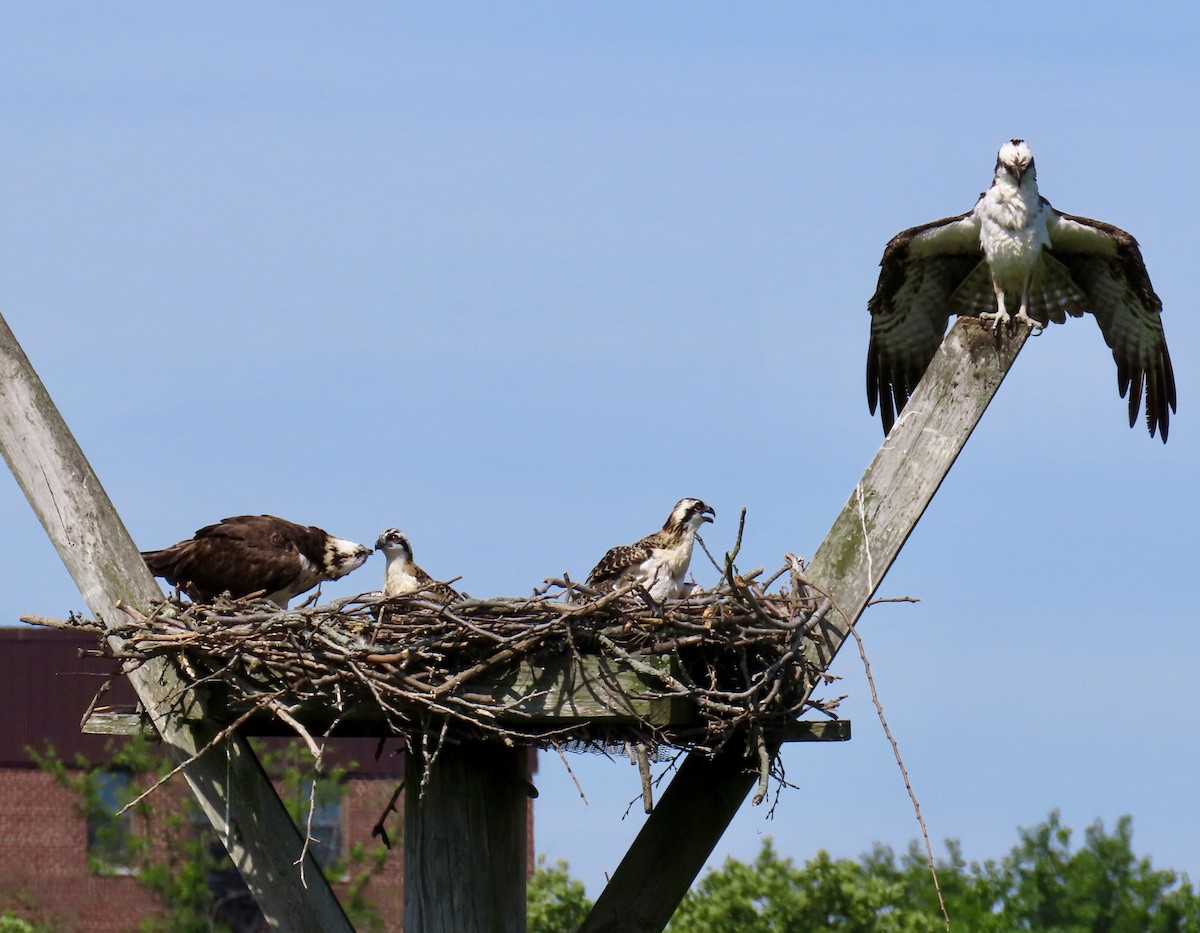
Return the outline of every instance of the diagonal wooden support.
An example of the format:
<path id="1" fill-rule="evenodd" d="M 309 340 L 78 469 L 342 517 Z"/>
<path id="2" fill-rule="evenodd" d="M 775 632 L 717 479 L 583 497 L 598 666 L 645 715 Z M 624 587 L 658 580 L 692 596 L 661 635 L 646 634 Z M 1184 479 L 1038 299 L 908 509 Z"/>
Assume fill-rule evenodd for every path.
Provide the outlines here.
<path id="1" fill-rule="evenodd" d="M 0 315 L 0 449 L 93 614 L 109 629 L 125 621 L 118 603 L 147 611 L 151 600 L 163 597 L 108 497 L 4 319 Z M 235 735 L 185 768 L 185 777 L 272 927 L 290 932 L 353 931 L 310 851 L 304 858 L 305 887 L 300 880 L 301 838 L 246 739 Z M 203 712 L 202 698 L 184 686 L 175 668 L 156 658 L 128 674 L 156 729 L 179 761 L 185 761 L 215 738 L 218 729 L 195 715 Z M 109 640 L 118 649 L 121 640 L 110 634 Z"/>
<path id="2" fill-rule="evenodd" d="M 826 670 L 950 469 L 1028 337 L 1027 329 L 998 339 L 974 318 L 962 318 L 952 327 L 909 402 L 818 549 L 806 571 L 807 577 L 838 604 L 835 610 L 828 599 L 819 607 L 815 632 L 819 637 L 810 657 Z M 710 760 L 690 753 L 595 904 L 579 933 L 661 933 L 756 780 L 756 765 L 729 755 Z"/>
<path id="3" fill-rule="evenodd" d="M 1012 335 L 997 337 L 975 317 L 960 318 L 950 330 L 912 396 L 804 572 L 815 586 L 831 597 L 818 606 L 810 657 L 822 671 L 826 671 L 956 460 L 1030 334 L 1023 326 Z"/>
<path id="4" fill-rule="evenodd" d="M 689 753 L 591 910 L 579 933 L 655 933 L 663 930 L 757 779 L 757 765 L 749 765 L 738 752 L 728 750 L 712 758 Z"/>

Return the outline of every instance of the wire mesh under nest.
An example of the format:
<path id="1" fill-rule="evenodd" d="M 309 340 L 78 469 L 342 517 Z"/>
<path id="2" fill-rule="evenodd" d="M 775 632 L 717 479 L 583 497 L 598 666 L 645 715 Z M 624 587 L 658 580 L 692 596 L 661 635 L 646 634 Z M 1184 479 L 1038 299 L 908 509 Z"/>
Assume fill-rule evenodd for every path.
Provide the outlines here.
<path id="1" fill-rule="evenodd" d="M 131 612 L 129 622 L 110 632 L 125 643 L 116 651 L 103 638 L 101 652 L 132 665 L 160 655 L 173 659 L 191 682 L 208 690 L 213 715 L 227 723 L 274 717 L 315 747 L 313 736 L 341 733 L 495 739 L 516 744 L 579 748 L 637 744 L 655 752 L 666 745 L 714 753 L 736 737 L 760 745 L 810 708 L 832 716 L 838 701 L 809 698 L 810 688 L 827 677 L 802 656 L 816 600 L 804 586 L 800 561 L 789 554 L 785 567 L 763 581 L 761 570 L 739 576 L 729 561 L 717 587 L 659 607 L 641 590 L 623 590 L 600 596 L 571 581 L 552 579 L 529 598 L 465 599 L 447 604 L 421 592 L 386 599 L 375 593 L 282 611 L 263 600 L 219 600 L 205 605 L 166 600 L 147 617 Z"/>

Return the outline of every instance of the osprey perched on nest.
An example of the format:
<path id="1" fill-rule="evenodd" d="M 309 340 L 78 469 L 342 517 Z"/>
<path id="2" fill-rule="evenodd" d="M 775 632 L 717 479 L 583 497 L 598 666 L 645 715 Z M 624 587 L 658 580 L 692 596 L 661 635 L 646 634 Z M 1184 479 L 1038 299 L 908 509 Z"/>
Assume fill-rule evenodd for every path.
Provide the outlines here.
<path id="1" fill-rule="evenodd" d="M 423 590 L 423 594 L 431 598 L 458 601 L 462 599 L 462 595 L 447 584 L 436 581 L 414 561 L 411 545 L 406 535 L 398 529 L 392 528 L 384 531 L 377 540 L 375 549 L 384 551 L 386 559 L 385 581 L 383 594 L 386 598 Z"/>
<path id="2" fill-rule="evenodd" d="M 644 586 L 656 602 L 685 597 L 693 585 L 683 582 L 691 560 L 696 530 L 705 522 L 712 522 L 716 512 L 699 499 L 683 498 L 676 504 L 661 530 L 639 540 L 635 544 L 615 547 L 609 550 L 591 572 L 587 582 L 588 586 L 605 592 L 633 584 Z"/>
<path id="3" fill-rule="evenodd" d="M 197 602 L 209 601 L 227 591 L 233 599 L 260 592 L 284 609 L 290 599 L 325 581 L 337 579 L 360 567 L 373 551 L 365 546 L 333 536 L 318 527 L 304 526 L 270 515 L 245 515 L 227 518 L 198 530 L 193 538 L 160 550 L 141 552 L 153 575 L 165 578 Z"/>
<path id="4" fill-rule="evenodd" d="M 999 149 L 993 183 L 970 212 L 910 228 L 894 236 L 885 247 L 877 289 L 867 304 L 872 315 L 867 367 L 867 395 L 872 414 L 879 405 L 884 430 L 888 432 L 942 341 L 950 315 L 976 315 L 998 327 L 1014 320 L 1040 330 L 1050 321 L 1064 323 L 1067 315 L 1092 313 L 1116 362 L 1120 396 L 1129 395 L 1130 426 L 1135 423 L 1144 390 L 1146 398 L 1146 423 L 1152 437 L 1157 429 L 1166 443 L 1170 413 L 1176 409 L 1176 387 L 1160 316 L 1161 302 L 1153 290 L 1135 237 L 1110 224 L 1060 212 L 1039 194 L 1033 156 L 1025 141 L 1013 138 Z"/>

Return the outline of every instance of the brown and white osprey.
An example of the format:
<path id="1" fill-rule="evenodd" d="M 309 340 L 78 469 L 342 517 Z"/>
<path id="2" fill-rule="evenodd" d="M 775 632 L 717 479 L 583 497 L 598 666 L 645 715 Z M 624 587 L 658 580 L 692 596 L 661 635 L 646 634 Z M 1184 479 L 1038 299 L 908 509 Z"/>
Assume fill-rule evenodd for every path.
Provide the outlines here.
<path id="1" fill-rule="evenodd" d="M 227 518 L 198 530 L 194 537 L 161 550 L 141 552 L 153 575 L 165 578 L 197 602 L 209 601 L 227 591 L 234 599 L 262 591 L 267 598 L 285 609 L 289 600 L 324 581 L 337 579 L 360 567 L 372 552 L 368 547 L 333 536 L 318 527 L 304 526 L 270 515 L 246 515 Z"/>
<path id="2" fill-rule="evenodd" d="M 386 559 L 385 579 L 383 595 L 389 597 L 420 591 L 429 598 L 441 600 L 457 601 L 463 598 L 460 593 L 447 584 L 437 581 L 413 561 L 412 547 L 406 535 L 398 529 L 392 528 L 384 531 L 377 540 L 375 549 L 384 551 Z"/>
<path id="3" fill-rule="evenodd" d="M 684 597 L 689 593 L 693 585 L 683 582 L 691 560 L 696 530 L 705 522 L 712 522 L 716 512 L 702 501 L 694 498 L 683 498 L 676 504 L 661 530 L 645 537 L 633 544 L 615 547 L 609 550 L 590 573 L 587 585 L 601 591 L 608 591 L 632 584 L 645 587 L 655 602 Z"/>
<path id="4" fill-rule="evenodd" d="M 870 412 L 879 406 L 884 430 L 888 432 L 941 343 L 951 315 L 976 315 L 997 327 L 1014 319 L 1039 330 L 1049 322 L 1064 323 L 1067 315 L 1092 313 L 1116 362 L 1118 387 L 1122 398 L 1128 393 L 1130 426 L 1135 423 L 1144 390 L 1148 431 L 1167 441 L 1170 413 L 1176 409 L 1176 387 L 1160 316 L 1161 302 L 1153 290 L 1135 237 L 1110 224 L 1060 212 L 1039 194 L 1033 156 L 1025 141 L 1013 138 L 999 149 L 993 183 L 970 212 L 910 228 L 894 236 L 885 247 L 877 289 L 867 304 L 872 316 L 866 380 Z"/>

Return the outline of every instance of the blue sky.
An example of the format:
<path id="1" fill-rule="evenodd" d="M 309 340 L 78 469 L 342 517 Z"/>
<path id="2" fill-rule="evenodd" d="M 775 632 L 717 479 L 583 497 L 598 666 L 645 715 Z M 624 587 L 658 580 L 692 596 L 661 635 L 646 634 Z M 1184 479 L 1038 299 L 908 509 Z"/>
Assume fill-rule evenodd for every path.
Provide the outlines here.
<path id="1" fill-rule="evenodd" d="M 141 546 L 163 546 L 224 515 L 269 511 L 369 543 L 386 526 L 404 527 L 423 566 L 479 595 L 526 593 L 549 574 L 584 575 L 606 548 L 655 530 L 678 497 L 701 496 L 719 512 L 705 537 L 714 550 L 732 544 L 739 508 L 749 508 L 743 561 L 776 568 L 787 550 L 811 556 L 882 439 L 863 397 L 867 310 L 884 242 L 901 228 L 967 209 L 990 180 L 997 145 L 1015 135 L 1031 141 L 1043 192 L 1059 208 L 1116 223 L 1138 236 L 1164 312 L 1181 405 L 1167 446 L 1127 427 L 1110 356 L 1091 320 L 1072 321 L 1031 342 L 880 590 L 922 602 L 871 609 L 860 624 L 883 699 L 935 842 L 958 837 L 968 858 L 997 857 L 1055 806 L 1074 828 L 1132 813 L 1137 850 L 1199 878 L 1197 626 L 1190 585 L 1197 549 L 1196 319 L 1193 292 L 1199 12 L 1188 4 L 572 4 L 294 4 L 198 5 L 43 3 L 0 11 L 0 306 Z M 846 745 L 789 747 L 784 762 L 801 791 L 784 794 L 773 821 L 746 805 L 713 858 L 754 856 L 765 834 L 799 861 L 819 850 L 855 857 L 879 840 L 902 848 L 918 831 L 853 651 L 835 661 L 856 738 Z M 595 895 L 639 826 L 636 771 L 587 755 L 573 761 L 591 803 L 585 808 L 557 760 L 542 760 L 536 845 L 570 864 Z M 0 475 L 0 623 L 27 612 L 62 615 L 83 603 L 15 484 Z M 379 557 L 326 594 L 376 588 L 383 574 Z"/>

